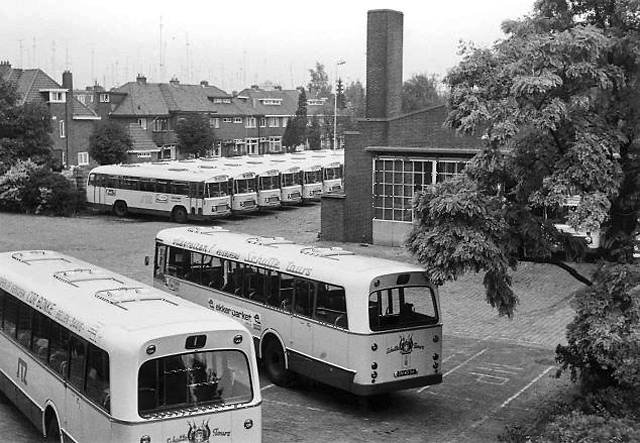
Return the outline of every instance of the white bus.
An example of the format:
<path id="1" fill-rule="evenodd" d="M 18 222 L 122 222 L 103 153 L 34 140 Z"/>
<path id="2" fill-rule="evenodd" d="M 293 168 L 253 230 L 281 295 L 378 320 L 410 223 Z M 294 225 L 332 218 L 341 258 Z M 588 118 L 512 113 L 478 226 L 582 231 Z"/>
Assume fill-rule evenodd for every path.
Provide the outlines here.
<path id="1" fill-rule="evenodd" d="M 193 171 L 172 162 L 160 162 L 156 164 L 146 163 L 97 166 L 89 172 L 86 188 L 86 199 L 89 206 L 98 209 L 109 209 L 119 216 L 124 216 L 128 213 L 143 213 L 169 215 L 174 221 L 182 223 L 188 220 L 208 220 L 229 215 L 231 208 L 231 201 L 229 189 L 229 176 L 221 171 Z"/>
<path id="2" fill-rule="evenodd" d="M 270 209 L 282 206 L 281 205 L 280 172 L 266 160 L 258 158 L 243 157 L 242 162 L 248 169 L 256 173 L 257 179 L 257 202 L 259 209 Z"/>
<path id="3" fill-rule="evenodd" d="M 0 388 L 51 442 L 126 442 L 159 443 L 185 441 L 261 442 L 261 397 L 254 347 L 249 333 L 240 323 L 225 316 L 213 313 L 173 295 L 63 254 L 49 250 L 0 252 Z"/>
<path id="4" fill-rule="evenodd" d="M 231 179 L 231 209 L 232 213 L 243 213 L 258 211 L 257 174 L 237 160 L 229 159 L 224 162 L 217 162 L 215 170 L 228 175 Z M 204 165 L 200 163 L 200 168 Z"/>
<path id="5" fill-rule="evenodd" d="M 362 396 L 439 383 L 442 381 L 442 326 L 437 288 L 428 283 L 423 269 L 411 264 L 359 255 L 341 249 L 298 245 L 283 239 L 233 233 L 218 227 L 182 227 L 159 231 L 156 237 L 154 284 L 211 309 L 241 319 L 253 335 L 257 351 L 264 363 L 267 374 L 275 384 L 286 385 L 292 371 Z"/>
<path id="6" fill-rule="evenodd" d="M 295 165 L 291 165 L 289 160 L 277 156 L 273 156 L 269 163 L 280 172 L 280 181 L 279 183 L 281 195 L 281 205 L 294 205 L 302 202 L 302 185 L 301 170 L 299 166 Z"/>
<path id="7" fill-rule="evenodd" d="M 319 201 L 322 193 L 323 184 L 322 183 L 322 168 L 317 159 L 309 159 L 305 156 L 294 153 L 289 156 L 290 162 L 291 165 L 300 167 L 300 174 L 302 185 L 302 198 L 303 202 Z"/>

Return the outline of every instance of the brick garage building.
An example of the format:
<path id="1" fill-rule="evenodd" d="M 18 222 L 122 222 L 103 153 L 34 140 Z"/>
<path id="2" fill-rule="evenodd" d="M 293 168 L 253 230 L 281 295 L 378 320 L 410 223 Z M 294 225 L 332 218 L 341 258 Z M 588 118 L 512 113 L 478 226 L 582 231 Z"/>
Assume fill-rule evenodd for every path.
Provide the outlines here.
<path id="1" fill-rule="evenodd" d="M 465 163 L 478 152 L 482 144 L 479 138 L 463 137 L 443 127 L 447 112 L 444 105 L 401 115 L 403 36 L 403 13 L 390 10 L 372 10 L 368 12 L 367 33 L 367 58 L 366 107 L 365 118 L 358 121 L 358 131 L 345 133 L 345 190 L 343 194 L 322 196 L 321 229 L 323 239 L 344 242 L 359 242 L 397 246 L 402 245 L 412 226 L 412 202 L 414 193 L 427 185 L 441 181 L 461 171 Z"/>

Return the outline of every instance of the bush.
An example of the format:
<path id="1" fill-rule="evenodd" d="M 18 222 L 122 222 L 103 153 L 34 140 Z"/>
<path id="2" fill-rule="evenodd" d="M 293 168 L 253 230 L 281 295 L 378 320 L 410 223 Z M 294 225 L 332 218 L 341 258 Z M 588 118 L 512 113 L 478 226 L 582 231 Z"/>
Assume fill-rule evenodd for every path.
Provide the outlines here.
<path id="1" fill-rule="evenodd" d="M 532 441 L 539 443 L 600 443 L 609 442 L 613 443 L 624 442 L 640 442 L 640 430 L 636 421 L 628 417 L 620 418 L 603 415 L 586 414 L 580 411 L 574 411 L 568 414 L 560 416 L 550 423 L 545 430 L 544 435 Z"/>
<path id="2" fill-rule="evenodd" d="M 567 346 L 559 345 L 556 350 L 556 359 L 562 365 L 561 371 L 569 370 L 573 381 L 579 380 L 584 393 L 592 392 L 611 386 L 634 390 L 640 389 L 640 267 L 636 264 L 611 264 L 602 266 L 594 275 L 595 284 L 577 293 L 571 303 L 577 314 L 567 328 Z"/>
<path id="3" fill-rule="evenodd" d="M 73 214 L 84 207 L 85 202 L 83 193 L 75 188 L 65 177 L 31 161 L 20 161 L 2 176 L 0 178 L 0 210 L 8 212 L 15 212 L 58 215 L 68 216 Z"/>

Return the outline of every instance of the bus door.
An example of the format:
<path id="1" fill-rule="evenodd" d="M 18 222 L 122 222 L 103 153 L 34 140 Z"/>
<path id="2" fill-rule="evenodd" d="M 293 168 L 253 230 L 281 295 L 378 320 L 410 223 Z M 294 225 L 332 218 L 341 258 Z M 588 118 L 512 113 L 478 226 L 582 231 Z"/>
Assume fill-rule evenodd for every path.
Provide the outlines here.
<path id="1" fill-rule="evenodd" d="M 92 202 L 98 204 L 106 204 L 105 194 L 106 180 L 103 175 L 95 174 L 91 174 L 89 178 L 89 185 L 93 186 L 93 191 Z"/>
<path id="2" fill-rule="evenodd" d="M 85 401 L 76 390 L 80 391 L 83 385 L 85 366 L 85 362 L 86 346 L 80 338 L 72 334 L 69 340 L 68 347 L 69 353 L 65 362 L 61 363 L 60 367 L 67 382 L 66 397 L 66 422 L 65 426 L 68 433 L 77 441 L 89 441 L 83 433 L 83 429 L 89 426 L 85 423 L 84 410 L 89 407 L 85 403 Z"/>
<path id="3" fill-rule="evenodd" d="M 315 298 L 315 283 L 304 279 L 295 278 L 293 281 L 293 301 L 292 308 L 293 314 L 291 326 L 291 340 L 292 348 L 301 353 L 309 356 L 313 356 L 313 334 L 314 326 L 311 319 L 314 308 Z"/>
<path id="4" fill-rule="evenodd" d="M 189 212 L 193 212 L 196 215 L 204 215 L 204 194 L 205 182 L 191 182 L 189 192 Z"/>

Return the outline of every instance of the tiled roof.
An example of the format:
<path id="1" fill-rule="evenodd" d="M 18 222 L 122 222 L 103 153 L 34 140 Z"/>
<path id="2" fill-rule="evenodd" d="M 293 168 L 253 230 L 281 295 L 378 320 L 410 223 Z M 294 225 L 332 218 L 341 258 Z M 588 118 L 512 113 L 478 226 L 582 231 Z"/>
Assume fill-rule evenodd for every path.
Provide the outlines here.
<path id="1" fill-rule="evenodd" d="M 129 82 L 113 91 L 126 94 L 125 98 L 111 113 L 115 116 L 166 116 L 171 113 L 192 112 L 212 113 L 224 116 L 255 115 L 274 115 L 287 116 L 294 115 L 297 108 L 298 90 L 264 90 L 248 89 L 240 93 L 238 97 L 233 97 L 215 86 L 204 85 L 184 85 L 176 82 L 164 83 L 147 83 Z M 282 101 L 281 105 L 264 105 L 262 99 L 278 99 Z M 231 103 L 216 103 L 213 99 L 228 99 Z"/>
<path id="2" fill-rule="evenodd" d="M 47 103 L 47 96 L 42 93 L 41 90 L 52 89 L 65 89 L 40 69 L 11 69 L 6 73 L 4 78 L 16 86 L 16 89 L 21 98 L 19 104 L 30 103 Z M 98 119 L 99 117 L 91 110 L 74 98 L 73 101 L 73 117 Z M 72 90 L 67 93 L 72 94 Z"/>
<path id="3" fill-rule="evenodd" d="M 130 123 L 127 128 L 127 131 L 133 143 L 133 151 L 158 151 L 158 147 L 149 137 L 146 132 L 139 124 L 135 123 Z"/>
<path id="4" fill-rule="evenodd" d="M 241 103 L 246 113 L 252 114 L 289 116 L 294 115 L 298 107 L 298 100 L 299 92 L 296 90 L 291 90 L 271 89 L 267 90 L 258 88 L 248 88 L 238 93 L 238 102 Z M 282 104 L 274 105 L 264 104 L 265 100 L 280 100 Z"/>

